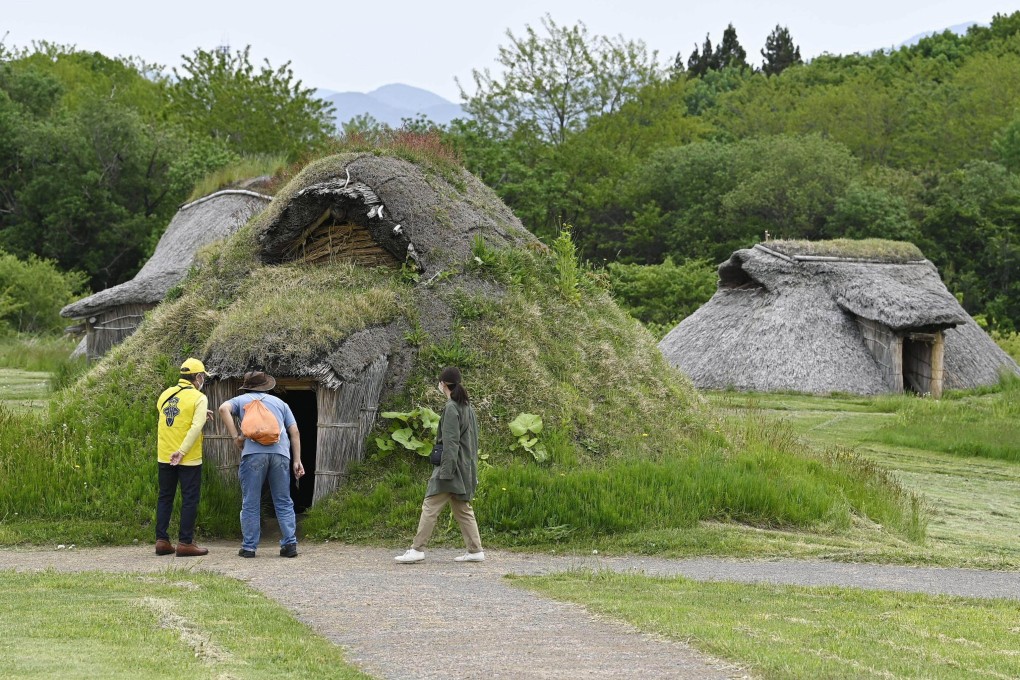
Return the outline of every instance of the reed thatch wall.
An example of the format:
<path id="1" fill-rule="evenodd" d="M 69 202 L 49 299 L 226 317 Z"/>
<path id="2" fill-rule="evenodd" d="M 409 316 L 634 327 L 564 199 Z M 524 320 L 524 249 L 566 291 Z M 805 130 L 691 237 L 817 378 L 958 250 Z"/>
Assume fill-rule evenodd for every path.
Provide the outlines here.
<path id="1" fill-rule="evenodd" d="M 138 326 L 142 321 L 146 312 L 154 307 L 154 304 L 135 304 L 128 303 L 107 308 L 84 320 L 86 332 L 85 341 L 85 356 L 91 361 L 101 358 L 109 349 L 118 344 L 135 332 Z"/>

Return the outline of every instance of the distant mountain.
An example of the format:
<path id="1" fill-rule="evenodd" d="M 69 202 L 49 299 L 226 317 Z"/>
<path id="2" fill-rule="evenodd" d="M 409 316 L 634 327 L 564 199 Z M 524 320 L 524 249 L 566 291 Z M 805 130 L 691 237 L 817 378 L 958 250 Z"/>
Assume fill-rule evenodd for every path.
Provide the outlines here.
<path id="1" fill-rule="evenodd" d="M 353 92 L 338 92 L 320 89 L 315 92 L 317 96 L 332 103 L 335 108 L 335 117 L 337 128 L 341 129 L 344 124 L 356 116 L 368 114 L 381 123 L 385 123 L 393 127 L 399 127 L 403 118 L 414 118 L 421 114 L 438 124 L 446 124 L 455 118 L 463 118 L 467 116 L 460 105 L 453 103 L 430 91 L 402 84 L 389 84 L 367 93 Z"/>
<path id="2" fill-rule="evenodd" d="M 933 35 L 942 33 L 947 30 L 959 35 L 964 35 L 971 26 L 979 25 L 979 22 L 972 22 L 965 23 L 952 26 L 936 31 L 929 31 L 918 34 L 903 42 L 896 46 L 896 48 L 907 47 L 915 45 L 922 39 Z"/>

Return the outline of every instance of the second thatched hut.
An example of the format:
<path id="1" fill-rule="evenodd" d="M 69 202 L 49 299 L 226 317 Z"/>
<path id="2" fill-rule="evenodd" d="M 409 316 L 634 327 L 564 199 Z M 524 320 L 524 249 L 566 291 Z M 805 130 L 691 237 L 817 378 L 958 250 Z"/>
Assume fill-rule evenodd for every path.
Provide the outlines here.
<path id="1" fill-rule="evenodd" d="M 1017 364 L 976 324 L 942 282 L 935 267 L 911 244 L 887 242 L 822 242 L 774 241 L 737 251 L 719 267 L 719 288 L 713 298 L 664 337 L 659 346 L 668 361 L 686 373 L 699 388 L 870 394 L 910 391 L 939 397 L 944 389 L 961 389 L 996 383 L 1002 371 L 1020 374 Z"/>

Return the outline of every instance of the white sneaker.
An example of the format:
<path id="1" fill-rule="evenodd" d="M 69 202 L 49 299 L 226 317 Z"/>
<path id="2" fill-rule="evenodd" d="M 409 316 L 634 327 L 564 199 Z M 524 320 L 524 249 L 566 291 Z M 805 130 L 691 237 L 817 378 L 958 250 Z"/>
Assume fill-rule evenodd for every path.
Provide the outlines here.
<path id="1" fill-rule="evenodd" d="M 412 548 L 407 550 L 404 554 L 394 558 L 397 563 L 415 563 L 423 561 L 425 558 L 425 553 Z"/>
<path id="2" fill-rule="evenodd" d="M 476 553 L 468 553 L 454 558 L 454 561 L 459 562 L 481 562 L 485 561 L 484 551 L 480 551 Z"/>

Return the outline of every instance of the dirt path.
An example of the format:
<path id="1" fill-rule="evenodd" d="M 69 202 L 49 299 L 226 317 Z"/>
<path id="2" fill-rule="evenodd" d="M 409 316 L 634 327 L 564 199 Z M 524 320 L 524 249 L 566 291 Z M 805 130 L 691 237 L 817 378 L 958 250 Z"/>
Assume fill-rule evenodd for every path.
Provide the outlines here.
<path id="1" fill-rule="evenodd" d="M 210 570 L 243 580 L 284 605 L 318 632 L 346 648 L 349 658 L 368 672 L 383 678 L 573 678 L 577 677 L 712 678 L 743 677 L 744 671 L 731 664 L 711 659 L 685 645 L 645 635 L 624 624 L 597 617 L 576 605 L 551 601 L 512 587 L 502 578 L 506 573 L 539 574 L 584 567 L 642 571 L 650 575 L 681 575 L 696 579 L 812 585 L 834 585 L 901 591 L 1020 599 L 1020 573 L 847 564 L 791 560 L 764 562 L 709 559 L 669 560 L 654 558 L 586 558 L 489 552 L 485 564 L 461 564 L 451 561 L 458 551 L 431 550 L 425 564 L 400 566 L 391 560 L 396 551 L 328 543 L 303 545 L 297 560 L 279 559 L 268 544 L 253 561 L 238 558 L 235 544 L 210 544 L 210 556 L 200 558 L 155 557 L 148 546 L 79 550 L 0 550 L 0 569 L 41 569 L 145 572 L 172 567 Z"/>

